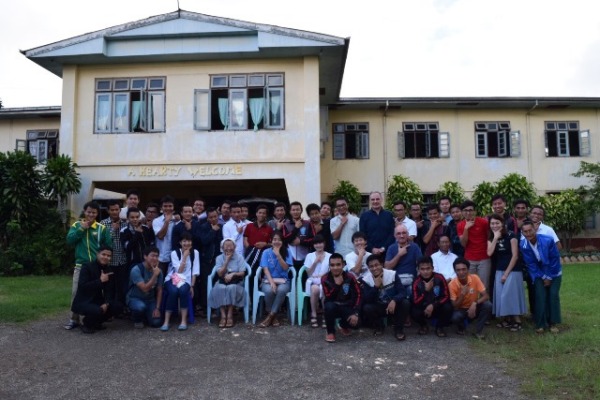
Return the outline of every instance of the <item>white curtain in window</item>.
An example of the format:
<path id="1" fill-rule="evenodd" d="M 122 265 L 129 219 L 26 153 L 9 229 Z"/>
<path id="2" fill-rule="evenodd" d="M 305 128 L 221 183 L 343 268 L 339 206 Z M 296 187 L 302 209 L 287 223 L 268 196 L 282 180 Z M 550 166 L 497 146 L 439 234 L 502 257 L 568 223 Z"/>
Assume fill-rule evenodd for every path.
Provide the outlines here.
<path id="1" fill-rule="evenodd" d="M 258 126 L 261 122 L 263 118 L 264 114 L 264 98 L 250 98 L 249 101 L 251 117 L 254 125 L 254 131 L 258 131 Z"/>
<path id="2" fill-rule="evenodd" d="M 134 131 L 134 130 L 139 128 L 139 123 L 141 112 L 141 102 L 139 101 L 133 101 L 132 104 L 132 109 L 131 130 Z"/>
<path id="3" fill-rule="evenodd" d="M 108 99 L 104 99 L 98 98 L 97 122 L 97 130 L 109 130 L 110 107 Z"/>
<path id="4" fill-rule="evenodd" d="M 219 98 L 218 101 L 219 117 L 221 122 L 224 126 L 224 129 L 227 130 L 228 128 L 228 124 L 229 104 L 228 99 L 224 98 Z"/>
<path id="5" fill-rule="evenodd" d="M 153 93 L 150 96 L 150 129 L 155 131 L 159 131 L 164 130 L 165 125 L 164 116 L 164 104 L 163 97 L 161 94 Z"/>
<path id="6" fill-rule="evenodd" d="M 280 109 L 281 99 L 278 92 L 277 92 L 272 91 L 270 95 L 270 109 L 272 117 L 271 124 L 272 125 L 278 125 L 277 118 Z"/>
<path id="7" fill-rule="evenodd" d="M 127 115 L 127 98 L 125 97 L 117 96 L 115 99 L 115 109 L 116 113 L 115 124 L 115 129 L 120 130 L 126 129 Z"/>

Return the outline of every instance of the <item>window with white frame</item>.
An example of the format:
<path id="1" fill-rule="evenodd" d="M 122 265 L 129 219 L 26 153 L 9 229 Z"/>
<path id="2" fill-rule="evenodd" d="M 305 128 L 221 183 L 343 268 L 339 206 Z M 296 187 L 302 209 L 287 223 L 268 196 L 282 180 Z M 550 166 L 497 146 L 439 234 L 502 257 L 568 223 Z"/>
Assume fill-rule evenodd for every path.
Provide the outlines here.
<path id="1" fill-rule="evenodd" d="M 475 135 L 476 157 L 482 158 L 505 157 L 516 157 L 520 156 L 520 131 L 511 131 L 511 126 L 510 122 L 504 121 L 494 121 L 492 122 L 475 122 Z"/>
<path id="2" fill-rule="evenodd" d="M 285 129 L 284 73 L 253 73 L 246 74 L 210 75 L 210 89 L 196 89 L 194 93 L 194 129 L 199 130 L 236 130 Z"/>
<path id="3" fill-rule="evenodd" d="M 337 123 L 333 124 L 333 159 L 369 159 L 369 123 L 362 123 Z"/>
<path id="4" fill-rule="evenodd" d="M 94 133 L 119 133 L 142 132 L 164 132 L 166 128 L 165 123 L 165 99 L 166 77 L 140 77 L 136 78 L 127 78 L 95 79 L 95 94 Z"/>
<path id="5" fill-rule="evenodd" d="M 15 150 L 19 151 L 23 151 L 34 157 L 38 163 L 44 164 L 47 160 L 55 157 L 58 153 L 58 130 L 28 130 L 26 133 L 26 140 L 17 140 Z"/>
<path id="6" fill-rule="evenodd" d="M 563 157 L 586 156 L 590 156 L 590 134 L 589 130 L 580 131 L 579 122 L 575 121 L 545 121 L 545 155 L 548 157 Z"/>
<path id="7" fill-rule="evenodd" d="M 449 132 L 439 132 L 439 122 L 403 122 L 403 131 L 398 132 L 398 153 L 400 158 L 442 158 L 449 157 Z"/>

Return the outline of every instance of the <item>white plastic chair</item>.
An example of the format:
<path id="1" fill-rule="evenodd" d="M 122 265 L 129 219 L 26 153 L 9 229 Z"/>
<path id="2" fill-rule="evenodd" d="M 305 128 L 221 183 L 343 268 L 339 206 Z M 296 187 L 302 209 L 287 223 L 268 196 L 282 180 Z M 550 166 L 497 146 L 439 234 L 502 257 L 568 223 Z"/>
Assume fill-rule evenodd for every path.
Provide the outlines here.
<path id="1" fill-rule="evenodd" d="M 263 268 L 259 266 L 254 279 L 252 323 L 256 325 L 256 319 L 259 312 L 261 302 L 264 302 L 264 293 L 260 289 L 260 284 L 262 280 Z M 289 316 L 291 325 L 294 325 L 296 310 L 296 270 L 292 267 L 288 267 L 288 277 L 291 273 L 290 284 L 290 290 L 286 295 L 289 305 Z"/>

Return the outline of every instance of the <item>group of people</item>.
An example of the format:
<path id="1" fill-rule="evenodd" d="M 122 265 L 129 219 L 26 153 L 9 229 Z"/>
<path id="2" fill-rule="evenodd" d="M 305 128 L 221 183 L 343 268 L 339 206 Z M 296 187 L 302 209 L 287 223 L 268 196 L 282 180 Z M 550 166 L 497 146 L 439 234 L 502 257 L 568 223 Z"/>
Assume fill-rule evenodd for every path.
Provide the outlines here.
<path id="1" fill-rule="evenodd" d="M 160 206 L 150 202 L 143 213 L 139 208 L 139 193 L 131 189 L 127 194 L 126 206 L 122 208 L 119 201 L 108 202 L 109 217 L 97 223 L 99 204 L 90 201 L 84 206 L 83 218 L 73 224 L 66 240 L 75 247 L 76 263 L 73 276 L 72 316 L 64 329 L 73 329 L 81 323 L 83 332 L 90 333 L 103 328 L 104 321 L 130 312 L 135 327 L 142 328 L 146 324 L 168 332 L 172 316 L 179 315 L 178 330 L 186 330 L 194 314 L 204 316 L 208 308 L 220 310 L 219 328 L 233 328 L 237 309 L 251 306 L 254 280 L 264 299 L 265 313 L 258 327 L 280 326 L 279 314 L 292 287 L 302 287 L 297 301 L 309 298 L 311 327 L 325 327 L 327 342 L 336 341 L 336 325 L 343 336 L 359 326 L 371 326 L 375 335 L 381 335 L 390 318 L 396 340 L 405 340 L 404 328 L 416 322 L 419 334 L 427 334 L 431 325 L 439 337 L 446 337 L 446 328 L 455 324 L 457 334 L 463 334 L 469 321 L 476 320 L 475 335 L 481 338 L 485 326 L 495 314 L 498 326 L 518 333 L 522 328 L 522 317 L 528 310 L 523 282 L 527 282 L 529 305 L 538 334 L 548 330 L 556 332 L 561 321 L 559 293 L 562 273 L 559 254 L 560 242 L 552 229 L 543 223 L 544 209 L 518 199 L 513 206 L 513 213 L 508 212 L 505 198 L 499 194 L 491 199 L 493 215 L 478 218 L 475 202 L 468 200 L 457 206 L 446 197 L 427 207 L 425 219 L 420 203 L 394 202 L 392 211 L 384 210 L 381 192 L 372 192 L 369 197 L 370 207 L 359 216 L 349 213 L 347 200 L 339 197 L 334 203 L 310 204 L 304 209 L 299 202 L 276 203 L 270 220 L 267 205 L 257 205 L 253 221 L 248 220 L 248 207 L 226 200 L 217 208 L 205 208 L 204 201 L 199 199 L 175 213 L 175 198 L 163 196 Z M 249 277 L 250 289 L 247 294 L 244 282 Z M 304 210 L 309 219 L 301 218 Z"/>

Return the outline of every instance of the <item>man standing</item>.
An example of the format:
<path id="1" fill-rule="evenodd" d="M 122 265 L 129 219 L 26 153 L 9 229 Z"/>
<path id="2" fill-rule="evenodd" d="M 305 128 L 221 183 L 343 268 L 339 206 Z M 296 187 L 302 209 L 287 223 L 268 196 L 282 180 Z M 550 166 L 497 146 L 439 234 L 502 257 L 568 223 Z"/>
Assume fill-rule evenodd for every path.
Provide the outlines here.
<path id="1" fill-rule="evenodd" d="M 230 212 L 231 214 L 231 208 L 232 202 L 228 200 L 224 200 L 226 201 L 223 201 L 221 206 L 220 208 L 219 223 L 222 227 L 223 226 L 229 221 L 231 217 Z"/>
<path id="2" fill-rule="evenodd" d="M 422 238 L 422 241 L 425 248 L 424 252 L 426 256 L 430 256 L 435 253 L 439 249 L 438 245 L 440 237 L 446 233 L 446 226 L 444 226 L 444 220 L 437 205 L 432 205 L 428 207 L 429 228 Z"/>
<path id="3" fill-rule="evenodd" d="M 205 203 L 203 199 L 199 198 L 198 198 L 194 201 L 193 206 L 193 219 L 200 223 L 205 221 L 207 217 L 205 210 Z"/>
<path id="4" fill-rule="evenodd" d="M 283 235 L 285 243 L 288 245 L 288 252 L 293 260 L 294 268 L 298 270 L 303 267 L 304 260 L 310 249 L 304 244 L 308 231 L 308 221 L 304 221 L 302 218 L 302 206 L 300 202 L 295 201 L 290 204 L 290 210 L 291 220 L 287 221 L 286 222 L 283 227 Z"/>
<path id="5" fill-rule="evenodd" d="M 231 217 L 227 223 L 223 227 L 223 238 L 230 238 L 235 242 L 236 246 L 236 251 L 240 256 L 244 257 L 244 232 L 246 227 L 246 223 L 242 220 L 241 215 L 241 205 L 237 203 L 231 204 Z"/>
<path id="6" fill-rule="evenodd" d="M 341 335 L 347 336 L 351 335 L 351 327 L 357 328 L 359 321 L 359 316 L 361 301 L 361 292 L 358 284 L 353 275 L 343 270 L 343 257 L 338 253 L 333 253 L 329 259 L 330 272 L 322 276 L 321 281 L 324 297 L 324 313 L 327 329 L 326 342 L 336 342 L 335 331 L 336 319 L 340 318 Z"/>
<path id="7" fill-rule="evenodd" d="M 120 218 L 120 202 L 117 200 L 108 200 L 108 207 L 109 217 L 99 222 L 109 230 L 112 242 L 112 256 L 110 260 L 110 266 L 115 275 L 115 284 L 117 300 L 124 305 L 125 297 L 127 291 L 129 278 L 129 270 L 125 250 L 122 245 L 121 238 L 121 232 L 128 224 Z"/>
<path id="8" fill-rule="evenodd" d="M 140 217 L 145 226 L 153 230 L 153 226 L 152 224 L 154 219 L 158 217 L 160 213 L 158 204 L 152 202 L 147 205 L 146 209 L 145 218 Z M 140 210 L 140 215 L 142 215 L 142 213 Z"/>
<path id="9" fill-rule="evenodd" d="M 452 217 L 450 213 L 451 204 L 451 200 L 450 197 L 444 196 L 439 199 L 438 204 L 440 210 L 443 218 L 446 225 L 452 220 Z"/>
<path id="10" fill-rule="evenodd" d="M 462 211 L 459 204 L 454 204 L 450 206 L 450 210 L 451 220 L 448 224 L 447 228 L 447 232 L 450 238 L 451 246 L 451 251 L 455 254 L 460 257 L 464 256 L 464 248 L 461 243 L 459 234 L 458 236 L 457 226 L 463 219 Z"/>
<path id="11" fill-rule="evenodd" d="M 528 214 L 529 202 L 523 199 L 516 199 L 513 204 L 513 212 L 517 225 L 517 229 L 519 233 L 522 226 L 525 221 L 529 219 Z"/>
<path id="12" fill-rule="evenodd" d="M 111 247 L 112 240 L 108 229 L 103 225 L 95 222 L 101 208 L 98 203 L 92 201 L 84 204 L 84 219 L 77 221 L 71 226 L 66 239 L 68 244 L 75 247 L 75 265 L 73 275 L 71 302 L 74 299 L 78 289 L 81 269 L 83 264 L 94 261 L 100 247 L 103 246 Z M 69 321 L 64 327 L 67 330 L 71 330 L 79 326 L 79 315 L 73 312 Z"/>
<path id="13" fill-rule="evenodd" d="M 374 256 L 372 255 L 367 258 L 368 272 L 358 280 L 363 293 L 363 302 L 361 314 L 365 324 L 373 327 L 375 336 L 383 334 L 385 324 L 384 321 L 388 315 L 392 315 L 394 322 L 394 334 L 396 339 L 400 341 L 405 340 L 404 327 L 404 322 L 410 309 L 410 304 L 407 298 L 405 289 L 396 275 L 394 271 L 384 269 L 380 256 Z"/>
<path id="14" fill-rule="evenodd" d="M 325 201 L 321 203 L 320 214 L 321 212 L 321 217 L 323 221 L 327 221 L 331 219 L 332 217 L 332 204 L 329 202 Z"/>
<path id="15" fill-rule="evenodd" d="M 518 232 L 518 228 L 516 219 L 506 210 L 506 200 L 504 196 L 500 194 L 497 194 L 492 197 L 491 204 L 493 213 L 497 214 L 503 217 L 505 222 L 505 227 L 508 232 L 512 232 L 516 235 Z M 490 217 L 488 215 L 488 222 Z"/>
<path id="16" fill-rule="evenodd" d="M 256 213 L 256 222 L 247 225 L 244 234 L 244 254 L 246 261 L 251 268 L 254 273 L 259 265 L 263 251 L 269 246 L 273 231 L 267 222 L 267 216 L 268 208 L 264 203 L 257 206 Z"/>
<path id="17" fill-rule="evenodd" d="M 423 213 L 421 203 L 415 202 L 410 205 L 410 217 L 414 222 L 416 226 L 416 236 L 412 239 L 420 248 L 423 254 L 425 253 L 426 245 L 423 240 L 430 228 L 431 222 L 428 220 L 423 218 Z M 410 235 L 410 229 L 409 232 Z"/>
<path id="18" fill-rule="evenodd" d="M 545 211 L 543 207 L 539 205 L 533 205 L 530 211 L 530 219 L 536 229 L 536 233 L 552 237 L 557 246 L 558 250 L 561 250 L 562 248 L 560 241 L 553 228 L 543 223 L 543 220 L 545 216 Z"/>
<path id="19" fill-rule="evenodd" d="M 449 284 L 450 296 L 454 310 L 452 317 L 452 321 L 457 327 L 457 334 L 464 335 L 465 331 L 464 318 L 471 320 L 477 319 L 476 336 L 479 340 L 484 338 L 483 331 L 486 322 L 490 319 L 492 312 L 492 305 L 489 300 L 489 296 L 484 285 L 478 276 L 469 273 L 470 268 L 469 261 L 459 256 L 453 264 L 456 276 Z"/>
<path id="20" fill-rule="evenodd" d="M 269 226 L 271 227 L 273 231 L 283 231 L 283 228 L 286 221 L 286 212 L 287 212 L 285 204 L 281 202 L 277 202 L 274 207 L 274 214 L 273 219 L 268 222 Z"/>
<path id="21" fill-rule="evenodd" d="M 146 247 L 143 252 L 144 262 L 135 265 L 131 270 L 130 277 L 130 289 L 127 295 L 127 304 L 130 309 L 135 328 L 144 328 L 144 319 L 148 325 L 155 328 L 160 326 L 161 320 L 160 306 L 162 299 L 164 278 L 159 267 L 159 250 L 155 247 Z"/>
<path id="22" fill-rule="evenodd" d="M 373 254 L 377 255 L 384 254 L 389 246 L 394 243 L 394 231 L 395 223 L 393 215 L 388 211 L 383 209 L 382 204 L 382 196 L 380 192 L 375 191 L 370 194 L 369 198 L 371 209 L 362 213 L 359 222 L 359 230 L 367 235 L 367 250 Z"/>
<path id="23" fill-rule="evenodd" d="M 359 218 L 349 213 L 347 199 L 343 198 L 338 198 L 335 202 L 335 206 L 338 214 L 330 220 L 330 227 L 334 244 L 334 251 L 344 255 L 352 252 L 354 248 L 352 241 L 353 234 L 359 231 Z"/>
<path id="24" fill-rule="evenodd" d="M 562 269 L 559 251 L 552 237 L 537 233 L 533 222 L 527 221 L 522 225 L 522 238 L 520 244 L 520 250 L 530 278 L 534 283 L 535 300 L 534 319 L 537 333 L 543 333 L 546 328 L 555 333 L 559 333 L 556 324 L 561 323 L 561 315 L 559 294 L 562 278 Z"/>
<path id="25" fill-rule="evenodd" d="M 126 227 L 122 229 L 120 236 L 121 243 L 125 251 L 127 262 L 129 269 L 134 265 L 143 262 L 143 252 L 145 248 L 154 246 L 155 236 L 153 230 L 142 224 L 140 216 L 140 211 L 136 208 L 131 207 L 127 210 L 128 223 Z"/>
<path id="26" fill-rule="evenodd" d="M 166 276 L 171 259 L 172 243 L 172 232 L 176 222 L 174 218 L 174 207 L 175 199 L 167 194 L 161 200 L 161 207 L 163 214 L 153 220 L 152 224 L 155 235 L 156 245 L 160 252 L 159 255 L 159 265 L 164 276 Z"/>
<path id="27" fill-rule="evenodd" d="M 408 206 L 405 202 L 401 201 L 397 201 L 393 204 L 393 208 L 395 219 L 395 226 L 398 226 L 400 224 L 404 225 L 407 228 L 410 241 L 414 240 L 417 236 L 417 226 L 415 222 L 406 215 Z M 420 215 L 420 205 L 418 205 L 418 212 Z"/>
<path id="28" fill-rule="evenodd" d="M 220 245 L 223 238 L 222 227 L 219 223 L 218 211 L 213 207 L 209 207 L 206 211 L 207 217 L 206 221 L 200 225 L 198 230 L 201 244 L 201 249 L 200 254 L 201 258 L 200 267 L 200 277 L 196 281 L 198 287 L 197 293 L 203 294 L 207 293 L 207 280 L 215 265 L 216 258 L 221 252 Z M 197 303 L 200 318 L 206 315 L 204 311 L 207 307 L 207 296 L 203 295 L 194 296 L 194 299 Z"/>
<path id="29" fill-rule="evenodd" d="M 318 233 L 325 239 L 325 251 L 332 253 L 333 240 L 331 234 L 329 221 L 324 221 L 321 216 L 320 207 L 314 203 L 309 203 L 306 208 L 306 212 L 309 217 L 307 234 L 304 243 L 309 248 L 309 252 L 315 251 L 313 244 L 313 239 Z"/>
<path id="30" fill-rule="evenodd" d="M 126 207 L 120 209 L 119 218 L 124 221 L 128 220 L 127 219 L 127 210 L 130 208 L 138 208 L 140 200 L 139 193 L 136 189 L 129 189 L 126 194 Z M 140 210 L 141 218 L 144 219 L 144 215 Z"/>
<path id="31" fill-rule="evenodd" d="M 491 272 L 491 261 L 487 253 L 487 242 L 489 226 L 487 218 L 476 217 L 476 204 L 472 201 L 468 200 L 462 203 L 461 208 L 464 218 L 457 226 L 457 232 L 460 238 L 460 241 L 465 250 L 465 257 L 470 263 L 470 273 L 478 275 L 486 288 L 489 287 Z"/>
<path id="32" fill-rule="evenodd" d="M 83 316 L 83 321 L 82 332 L 88 334 L 93 333 L 97 330 L 104 329 L 102 323 L 115 316 L 123 313 L 123 304 L 116 299 L 115 288 L 115 282 L 112 269 L 109 265 L 112 253 L 111 247 L 105 245 L 101 245 L 98 250 L 95 260 L 82 266 L 78 284 L 77 293 L 73 301 L 72 308 L 73 312 Z"/>
<path id="33" fill-rule="evenodd" d="M 188 232 L 192 237 L 193 245 L 193 249 L 200 250 L 200 240 L 198 234 L 198 230 L 199 222 L 194 219 L 194 214 L 193 207 L 189 205 L 184 205 L 180 210 L 181 219 L 173 228 L 171 242 L 171 248 L 172 250 L 181 248 L 180 241 L 181 241 L 181 237 L 184 232 Z"/>

